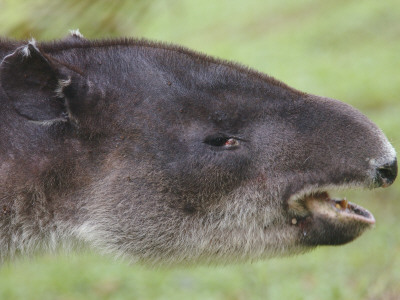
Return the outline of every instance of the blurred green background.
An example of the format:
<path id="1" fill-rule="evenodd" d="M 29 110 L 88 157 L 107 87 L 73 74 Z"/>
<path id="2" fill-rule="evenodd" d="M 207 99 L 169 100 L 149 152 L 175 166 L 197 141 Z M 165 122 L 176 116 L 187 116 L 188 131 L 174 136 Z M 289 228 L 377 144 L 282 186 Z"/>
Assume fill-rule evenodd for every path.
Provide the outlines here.
<path id="1" fill-rule="evenodd" d="M 186 0 L 126 1 L 42 0 L 36 1 L 0 0 L 0 35 L 16 38 L 46 40 L 63 38 L 69 29 L 79 29 L 88 38 L 106 38 L 118 36 L 134 36 L 181 44 L 214 56 L 236 61 L 267 73 L 303 91 L 339 99 L 360 109 L 381 127 L 396 148 L 400 149 L 400 4 L 397 0 L 373 1 L 341 1 L 288 1 L 274 0 L 268 1 L 244 0 L 217 1 L 213 0 L 193 1 Z M 345 192 L 348 198 L 370 209 L 376 217 L 376 227 L 351 244 L 340 247 L 323 247 L 305 255 L 232 266 L 178 268 L 174 269 L 150 269 L 143 266 L 129 266 L 123 261 L 117 261 L 91 253 L 75 255 L 44 255 L 31 260 L 20 260 L 0 268 L 0 299 L 252 299 L 400 299 L 400 180 L 390 188 L 371 191 Z"/>

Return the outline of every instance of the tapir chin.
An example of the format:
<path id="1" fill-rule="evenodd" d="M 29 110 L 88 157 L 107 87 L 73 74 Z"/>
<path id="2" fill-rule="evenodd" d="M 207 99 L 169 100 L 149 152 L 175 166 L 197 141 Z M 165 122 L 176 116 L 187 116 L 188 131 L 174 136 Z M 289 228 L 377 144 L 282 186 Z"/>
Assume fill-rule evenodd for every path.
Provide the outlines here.
<path id="1" fill-rule="evenodd" d="M 298 91 L 269 76 L 231 62 L 217 59 L 177 46 L 131 39 L 89 41 L 75 31 L 66 39 L 50 42 L 0 40 L 0 261 L 37 252 L 86 247 L 132 262 L 142 262 L 156 265 L 239 262 L 304 252 L 319 245 L 339 245 L 352 241 L 375 223 L 373 215 L 362 207 L 342 199 L 331 198 L 332 190 L 347 188 L 369 188 L 386 187 L 393 183 L 397 174 L 396 153 L 381 130 L 356 109 L 339 101 Z"/>

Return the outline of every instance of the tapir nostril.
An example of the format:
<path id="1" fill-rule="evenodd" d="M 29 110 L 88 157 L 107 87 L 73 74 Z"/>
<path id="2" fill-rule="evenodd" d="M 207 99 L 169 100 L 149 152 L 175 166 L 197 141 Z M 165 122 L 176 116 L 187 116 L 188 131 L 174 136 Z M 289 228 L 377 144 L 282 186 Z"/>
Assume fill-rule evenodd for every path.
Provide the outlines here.
<path id="1" fill-rule="evenodd" d="M 398 169 L 397 163 L 397 159 L 395 159 L 392 163 L 386 164 L 382 166 L 377 168 L 377 179 L 380 184 L 380 186 L 385 187 L 391 185 L 394 181 L 397 175 Z"/>

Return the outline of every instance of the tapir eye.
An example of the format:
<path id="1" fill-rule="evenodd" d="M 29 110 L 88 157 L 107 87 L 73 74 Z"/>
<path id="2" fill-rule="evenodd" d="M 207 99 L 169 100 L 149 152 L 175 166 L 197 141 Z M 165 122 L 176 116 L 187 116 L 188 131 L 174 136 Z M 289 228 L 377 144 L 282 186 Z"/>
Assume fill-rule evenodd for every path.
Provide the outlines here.
<path id="1" fill-rule="evenodd" d="M 219 147 L 225 147 L 230 149 L 235 147 L 239 145 L 239 140 L 236 138 L 227 136 L 215 135 L 210 135 L 212 136 L 207 136 L 203 142 L 212 146 Z"/>

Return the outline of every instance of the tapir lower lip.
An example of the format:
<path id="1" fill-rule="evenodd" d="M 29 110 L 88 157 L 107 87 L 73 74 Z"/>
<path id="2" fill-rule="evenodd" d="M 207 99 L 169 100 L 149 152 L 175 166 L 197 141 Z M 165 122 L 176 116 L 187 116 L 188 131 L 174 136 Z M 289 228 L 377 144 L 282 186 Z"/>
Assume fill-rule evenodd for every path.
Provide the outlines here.
<path id="1" fill-rule="evenodd" d="M 359 220 L 361 222 L 367 223 L 372 225 L 375 224 L 375 219 L 371 212 L 370 212 L 366 209 L 360 206 L 353 203 L 349 202 L 349 204 L 351 207 L 351 211 L 355 212 L 351 214 L 343 211 L 343 215 L 347 216 L 347 215 L 353 219 Z"/>

